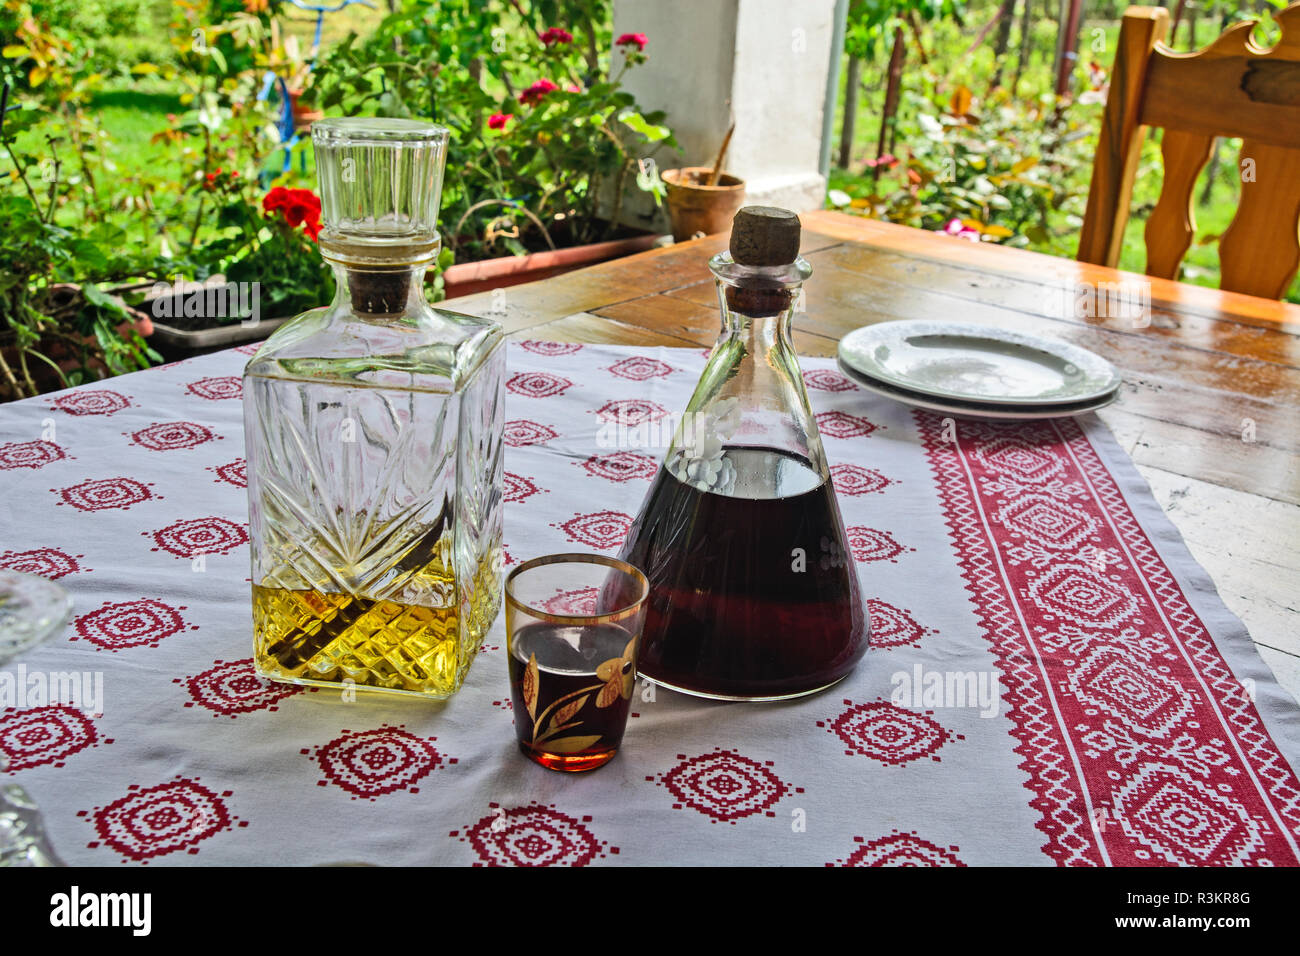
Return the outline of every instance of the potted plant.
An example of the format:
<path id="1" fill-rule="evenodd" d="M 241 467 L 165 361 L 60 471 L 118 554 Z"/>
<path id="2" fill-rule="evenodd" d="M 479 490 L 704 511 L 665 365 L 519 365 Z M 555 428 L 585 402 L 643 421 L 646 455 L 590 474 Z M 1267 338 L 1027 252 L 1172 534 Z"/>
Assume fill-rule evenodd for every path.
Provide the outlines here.
<path id="1" fill-rule="evenodd" d="M 648 41 L 643 34 L 626 34 L 614 40 L 610 57 L 600 56 L 601 32 L 583 3 L 549 4 L 548 13 L 565 19 L 564 27 L 541 22 L 533 7 L 519 2 L 422 6 L 388 16 L 366 42 L 350 36 L 317 64 L 315 84 L 322 107 L 352 115 L 367 113 L 430 119 L 451 129 L 444 192 L 445 243 L 457 260 L 445 273 L 447 296 L 539 278 L 648 247 L 657 237 L 619 224 L 623 191 L 634 182 L 660 197 L 664 186 L 656 176 L 637 175 L 640 156 L 676 144 L 661 112 L 643 113 L 621 83 L 626 72 L 645 60 Z M 520 41 L 519 20 L 527 29 Z"/>
<path id="2" fill-rule="evenodd" d="M 315 247 L 320 225 L 320 201 L 311 190 L 275 187 L 257 201 L 255 190 L 235 172 L 219 170 L 206 175 L 202 188 L 216 198 L 218 235 L 198 248 L 191 258 L 202 265 L 194 269 L 194 282 L 157 283 L 140 307 L 153 317 L 155 347 L 169 358 L 200 353 L 266 337 L 287 320 L 305 309 L 330 303 L 334 293 L 333 276 Z"/>
<path id="3" fill-rule="evenodd" d="M 143 339 L 150 332 L 148 318 L 129 309 L 122 300 L 99 287 L 137 273 L 142 265 L 130 252 L 125 231 L 105 221 L 76 231 L 61 227 L 53 220 L 64 195 L 59 175 L 62 160 L 55 158 L 50 181 L 33 181 L 32 170 L 43 168 L 34 156 L 23 151 L 17 140 L 18 133 L 36 126 L 44 117 L 44 110 L 9 108 L 10 87 L 7 82 L 0 91 L 0 145 L 13 166 L 12 175 L 0 176 L 0 401 L 12 400 L 148 367 L 157 356 Z"/>
<path id="4" fill-rule="evenodd" d="M 733 217 L 743 204 L 745 196 L 745 184 L 743 180 L 722 171 L 724 159 L 735 128 L 734 123 L 726 132 L 714 163 L 711 167 L 687 167 L 663 171 L 662 178 L 666 186 L 666 194 L 674 240 L 681 241 L 696 237 L 728 231 Z"/>
<path id="5" fill-rule="evenodd" d="M 745 180 L 726 173 L 719 173 L 714 177 L 714 167 L 685 167 L 678 169 L 665 170 L 661 175 L 666 187 L 667 200 L 674 241 L 682 241 L 702 235 L 710 235 L 727 231 L 735 214 L 745 202 Z"/>

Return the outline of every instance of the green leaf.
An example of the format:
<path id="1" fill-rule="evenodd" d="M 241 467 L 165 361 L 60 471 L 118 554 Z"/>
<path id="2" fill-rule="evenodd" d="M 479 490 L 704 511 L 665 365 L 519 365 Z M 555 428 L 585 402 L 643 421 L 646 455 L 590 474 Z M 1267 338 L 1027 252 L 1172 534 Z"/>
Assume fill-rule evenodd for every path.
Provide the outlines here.
<path id="1" fill-rule="evenodd" d="M 619 113 L 619 118 L 622 123 L 645 138 L 649 142 L 657 142 L 665 139 L 672 134 L 666 126 L 650 123 L 640 114 L 627 108 Z"/>
<path id="2" fill-rule="evenodd" d="M 82 294 L 88 303 L 115 315 L 126 315 L 121 305 L 111 297 L 102 291 L 97 285 L 89 283 L 81 286 Z"/>

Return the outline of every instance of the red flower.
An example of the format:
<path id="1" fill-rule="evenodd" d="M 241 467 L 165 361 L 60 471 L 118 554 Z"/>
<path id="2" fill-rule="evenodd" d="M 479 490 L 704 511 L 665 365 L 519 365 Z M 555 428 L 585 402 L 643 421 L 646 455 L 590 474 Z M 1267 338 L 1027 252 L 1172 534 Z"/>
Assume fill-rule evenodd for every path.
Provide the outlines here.
<path id="1" fill-rule="evenodd" d="M 262 202 L 264 212 L 271 212 L 285 207 L 289 200 L 289 190 L 284 187 L 276 186 L 264 198 Z"/>
<path id="2" fill-rule="evenodd" d="M 547 79 L 540 79 L 519 95 L 519 101 L 527 105 L 536 105 L 548 94 L 559 88 L 555 83 Z"/>
<path id="3" fill-rule="evenodd" d="M 274 187 L 263 200 L 263 209 L 268 214 L 279 212 L 290 227 L 302 225 L 307 235 L 314 240 L 321 229 L 320 218 L 321 207 L 319 198 L 309 189 L 287 189 L 283 187 Z"/>
<path id="4" fill-rule="evenodd" d="M 201 187 L 206 191 L 211 192 L 231 190 L 235 188 L 235 180 L 239 174 L 234 171 L 227 172 L 218 167 L 215 171 L 206 173 Z"/>
<path id="5" fill-rule="evenodd" d="M 615 45 L 622 46 L 636 46 L 639 51 L 643 51 L 648 43 L 648 39 L 646 35 L 642 33 L 626 33 L 619 36 L 615 42 Z"/>
<path id="6" fill-rule="evenodd" d="M 496 113 L 491 115 L 488 120 L 488 128 L 495 130 L 503 130 L 512 117 L 511 114 Z"/>
<path id="7" fill-rule="evenodd" d="M 548 29 L 539 36 L 540 41 L 546 46 L 562 43 L 566 44 L 572 42 L 574 38 L 572 34 L 562 28 L 557 27 L 553 27 Z"/>
<path id="8" fill-rule="evenodd" d="M 311 217 L 311 211 L 310 207 L 303 203 L 297 202 L 292 202 L 284 208 L 284 217 L 290 226 L 296 227 L 300 225 Z"/>

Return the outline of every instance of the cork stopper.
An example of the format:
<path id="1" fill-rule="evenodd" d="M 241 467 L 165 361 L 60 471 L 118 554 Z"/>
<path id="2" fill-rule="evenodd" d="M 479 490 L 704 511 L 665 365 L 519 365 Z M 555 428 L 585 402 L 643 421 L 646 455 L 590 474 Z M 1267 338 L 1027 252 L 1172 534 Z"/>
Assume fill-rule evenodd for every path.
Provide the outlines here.
<path id="1" fill-rule="evenodd" d="M 392 315 L 402 312 L 406 305 L 410 289 L 411 275 L 409 271 L 366 272 L 358 270 L 349 270 L 347 276 L 353 311 L 357 313 L 375 315 Z"/>
<path id="2" fill-rule="evenodd" d="M 734 216 L 729 248 L 733 261 L 740 265 L 766 267 L 787 265 L 794 262 L 799 253 L 801 224 L 797 216 L 793 211 L 771 206 L 745 206 Z"/>

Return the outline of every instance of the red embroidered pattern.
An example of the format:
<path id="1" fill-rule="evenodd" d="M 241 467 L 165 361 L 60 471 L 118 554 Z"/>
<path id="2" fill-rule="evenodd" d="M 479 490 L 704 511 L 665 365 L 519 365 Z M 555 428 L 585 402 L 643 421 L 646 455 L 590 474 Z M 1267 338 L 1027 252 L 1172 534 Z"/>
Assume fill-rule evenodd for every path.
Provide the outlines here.
<path id="1" fill-rule="evenodd" d="M 197 519 L 179 521 L 165 528 L 152 532 L 141 532 L 142 535 L 152 537 L 157 546 L 152 551 L 165 550 L 181 558 L 192 558 L 204 555 L 224 554 L 247 543 L 249 538 L 244 527 L 226 519 L 217 517 L 206 517 Z"/>
<path id="2" fill-rule="evenodd" d="M 155 451 L 166 451 L 192 448 L 211 440 L 220 438 L 203 425 L 190 422 L 173 422 L 169 423 L 156 423 L 130 434 L 131 440 L 142 447 Z"/>
<path id="3" fill-rule="evenodd" d="M 842 374 L 830 369 L 819 369 L 804 372 L 803 377 L 807 387 L 815 389 L 833 392 L 839 392 L 857 389 L 857 386 Z"/>
<path id="4" fill-rule="evenodd" d="M 1032 424 L 962 423 L 955 440 L 945 440 L 940 416 L 918 411 L 915 416 L 942 496 L 957 557 L 997 662 L 1015 735 L 1048 855 L 1061 865 L 1220 864 L 1245 865 L 1296 864 L 1300 813 L 1300 783 L 1272 742 L 1243 686 L 1233 675 L 1077 422 L 1067 419 Z"/>
<path id="5" fill-rule="evenodd" d="M 734 825 L 740 819 L 760 813 L 772 818 L 776 814 L 771 808 L 790 792 L 790 787 L 771 770 L 772 760 L 761 763 L 731 750 L 718 749 L 713 752 L 687 758 L 683 753 L 676 756 L 682 762 L 662 776 L 659 785 L 667 788 L 678 802 L 673 805 L 675 810 L 687 806 L 711 818 L 711 822 L 727 822 Z M 802 793 L 804 788 L 794 788 L 794 792 Z M 654 776 L 648 776 L 646 781 L 655 781 Z"/>
<path id="6" fill-rule="evenodd" d="M 98 848 L 102 842 L 123 856 L 122 862 L 132 861 L 147 864 L 150 859 L 185 849 L 192 855 L 198 852 L 198 844 L 237 823 L 240 828 L 248 824 L 231 816 L 223 799 L 232 796 L 231 790 L 218 795 L 199 783 L 199 778 L 188 779 L 178 776 L 172 781 L 147 788 L 132 784 L 127 795 L 105 807 L 79 812 L 78 817 L 89 817 L 100 839 L 86 844 L 91 849 Z"/>
<path id="7" fill-rule="evenodd" d="M 623 378 L 635 381 L 643 381 L 657 377 L 664 377 L 675 371 L 673 367 L 659 360 L 646 357 L 629 357 L 618 362 L 608 368 L 609 372 Z"/>
<path id="8" fill-rule="evenodd" d="M 185 629 L 186 625 L 180 613 L 186 606 L 173 607 L 151 598 L 125 602 L 107 602 L 99 608 L 74 620 L 75 636 L 69 640 L 84 639 L 101 648 L 115 652 L 122 649 L 143 646 L 155 647 L 164 639 Z M 189 630 L 197 630 L 199 625 L 190 625 Z"/>
<path id="9" fill-rule="evenodd" d="M 636 478 L 653 479 L 659 469 L 657 460 L 646 455 L 633 452 L 624 451 L 590 457 L 582 462 L 577 462 L 591 475 L 618 482 L 624 482 Z"/>
<path id="10" fill-rule="evenodd" d="M 21 468 L 37 469 L 53 462 L 69 457 L 60 446 L 52 442 L 38 440 L 24 443 L 10 443 L 0 444 L 0 470 L 11 470 Z"/>
<path id="11" fill-rule="evenodd" d="M 551 525 L 564 531 L 569 540 L 596 548 L 605 549 L 616 547 L 623 543 L 631 527 L 633 517 L 620 512 L 606 511 L 588 514 L 578 514 L 569 520 L 557 525 Z"/>
<path id="12" fill-rule="evenodd" d="M 514 420 L 505 423 L 504 430 L 504 441 L 507 446 L 518 447 L 544 443 L 559 436 L 553 428 L 527 420 Z"/>
<path id="13" fill-rule="evenodd" d="M 276 711 L 280 701 L 301 692 L 304 688 L 259 678 L 254 669 L 253 660 L 251 658 L 230 662 L 216 660 L 212 668 L 192 677 L 174 679 L 173 684 L 183 682 L 192 699 L 183 705 L 188 708 L 198 705 L 210 710 L 214 716 L 227 716 L 233 719 L 242 714 L 265 710 Z"/>
<path id="14" fill-rule="evenodd" d="M 153 483 L 144 483 L 132 479 L 119 477 L 106 479 L 91 479 L 63 489 L 50 489 L 55 493 L 59 494 L 62 500 L 56 504 L 67 504 L 83 511 L 94 511 L 112 509 L 128 509 L 133 505 L 152 499 L 161 500 L 161 496 L 155 495 L 149 490 Z"/>
<path id="15" fill-rule="evenodd" d="M 9 712 L 0 717 L 0 752 L 8 758 L 8 770 L 12 772 L 48 764 L 61 768 L 68 757 L 89 747 L 97 746 L 100 742 L 93 720 L 80 710 L 66 705 L 51 705 Z M 109 745 L 113 742 L 110 737 L 102 742 Z"/>
<path id="16" fill-rule="evenodd" d="M 893 482 L 878 471 L 849 464 L 832 465 L 830 470 L 836 493 L 843 495 L 855 496 L 882 491 Z"/>
<path id="17" fill-rule="evenodd" d="M 100 415 L 110 415 L 131 405 L 129 398 L 111 390 L 83 390 L 79 389 L 53 399 L 51 406 L 73 416 Z"/>
<path id="18" fill-rule="evenodd" d="M 247 488 L 246 460 L 241 458 L 231 462 L 214 468 L 217 477 L 214 481 L 227 483 L 239 488 Z"/>
<path id="19" fill-rule="evenodd" d="M 545 489 L 539 489 L 533 480 L 505 471 L 504 477 L 503 500 L 507 502 L 521 502 L 533 495 L 543 492 Z"/>
<path id="20" fill-rule="evenodd" d="M 198 397 L 212 401 L 230 399 L 237 399 L 242 397 L 242 383 L 239 376 L 220 376 L 204 378 L 188 384 L 185 390 Z"/>
<path id="21" fill-rule="evenodd" d="M 657 403 L 638 399 L 608 401 L 595 413 L 602 422 L 632 427 L 651 421 L 657 421 L 669 414 L 667 409 Z"/>
<path id="22" fill-rule="evenodd" d="M 618 855 L 619 849 L 597 839 L 586 826 L 593 818 L 585 815 L 580 821 L 549 806 L 534 804 L 506 809 L 493 802 L 488 805 L 492 812 L 464 831 L 452 830 L 449 835 L 471 845 L 481 860 L 474 866 L 582 867 L 607 854 Z"/>
<path id="23" fill-rule="evenodd" d="M 825 721 L 817 721 L 817 725 L 838 736 L 848 746 L 845 755 L 861 754 L 884 764 L 899 766 L 926 757 L 939 762 L 938 750 L 951 739 L 964 740 L 964 735 L 952 733 L 933 719 L 931 711 L 921 712 L 910 710 L 885 701 L 853 705 L 852 700 L 844 699 L 847 709 L 828 725 Z"/>
<path id="24" fill-rule="evenodd" d="M 923 627 L 911 616 L 910 612 L 878 599 L 871 598 L 866 600 L 871 628 L 869 640 L 871 648 L 890 648 L 917 644 L 924 635 L 934 631 Z"/>
<path id="25" fill-rule="evenodd" d="M 851 415 L 837 410 L 820 413 L 815 416 L 816 422 L 820 433 L 831 437 L 843 439 L 868 436 L 877 430 L 883 428 L 861 417 Z"/>
<path id="26" fill-rule="evenodd" d="M 863 844 L 845 860 L 838 860 L 826 866 L 860 867 L 963 867 L 967 866 L 956 856 L 959 846 L 940 847 L 916 835 L 914 831 L 906 833 L 895 831 L 890 835 L 867 842 L 860 836 L 854 838 L 856 843 Z"/>
<path id="27" fill-rule="evenodd" d="M 400 727 L 384 725 L 377 729 L 359 732 L 344 731 L 342 735 L 316 750 L 315 757 L 326 777 L 317 783 L 323 787 L 332 783 L 353 794 L 352 799 L 365 798 L 371 800 L 403 789 L 417 795 L 420 789 L 412 785 L 443 764 L 443 757 L 433 745 L 435 737 L 421 738 Z M 313 751 L 303 748 L 301 754 L 308 755 Z M 451 758 L 447 763 L 455 764 L 457 759 Z"/>
<path id="28" fill-rule="evenodd" d="M 846 527 L 848 542 L 855 559 L 862 562 L 885 561 L 896 563 L 896 558 L 906 550 L 914 552 L 914 548 L 905 549 L 887 532 L 860 526 Z"/>
<path id="29" fill-rule="evenodd" d="M 597 602 L 599 595 L 599 591 L 595 586 L 560 592 L 552 597 L 540 602 L 541 609 L 551 614 L 584 616 L 597 614 Z"/>
<path id="30" fill-rule="evenodd" d="M 533 353 L 548 356 L 555 356 L 576 353 L 582 349 L 582 345 L 577 343 L 567 343 L 537 340 L 524 340 L 519 343 L 521 347 Z"/>
<path id="31" fill-rule="evenodd" d="M 519 372 L 506 381 L 506 388 L 511 392 L 532 398 L 543 398 L 561 394 L 574 384 L 568 379 L 543 372 Z"/>
<path id="32" fill-rule="evenodd" d="M 38 548 L 27 551 L 7 551 L 0 554 L 0 568 L 25 573 L 38 575 L 53 580 L 74 573 L 92 570 L 80 566 L 79 561 L 84 555 L 72 556 L 61 550 L 53 548 Z"/>

